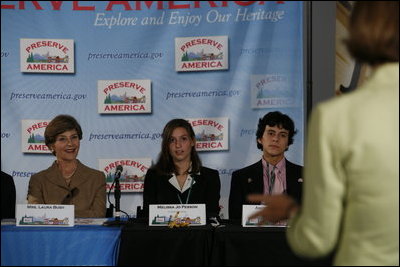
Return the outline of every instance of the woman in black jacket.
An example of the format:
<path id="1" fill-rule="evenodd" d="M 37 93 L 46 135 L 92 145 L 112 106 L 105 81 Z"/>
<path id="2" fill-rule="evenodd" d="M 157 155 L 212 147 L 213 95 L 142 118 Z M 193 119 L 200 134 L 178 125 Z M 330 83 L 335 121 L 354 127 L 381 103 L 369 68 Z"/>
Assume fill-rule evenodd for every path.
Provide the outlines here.
<path id="1" fill-rule="evenodd" d="M 195 134 L 189 122 L 183 119 L 173 119 L 165 125 L 162 135 L 162 146 L 158 161 L 153 167 L 148 170 L 145 178 L 143 198 L 144 214 L 148 216 L 149 204 L 206 204 L 206 214 L 207 218 L 214 217 L 218 217 L 219 213 L 220 185 L 219 171 L 202 166 L 200 159 L 195 148 Z"/>

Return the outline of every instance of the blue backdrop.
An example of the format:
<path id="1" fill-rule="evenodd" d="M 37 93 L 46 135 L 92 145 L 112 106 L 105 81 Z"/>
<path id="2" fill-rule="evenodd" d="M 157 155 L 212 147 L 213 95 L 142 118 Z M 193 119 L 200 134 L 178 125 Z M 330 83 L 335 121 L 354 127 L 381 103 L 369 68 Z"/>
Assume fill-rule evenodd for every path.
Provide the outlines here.
<path id="1" fill-rule="evenodd" d="M 295 122 L 298 133 L 286 154 L 288 160 L 303 165 L 304 114 L 303 95 L 303 2 L 267 1 L 184 1 L 180 2 L 168 1 L 72 1 L 37 1 L 2 1 L 1 12 L 1 169 L 13 176 L 17 187 L 17 203 L 26 203 L 26 193 L 30 175 L 50 166 L 55 158 L 50 154 L 22 153 L 21 120 L 50 120 L 58 114 L 70 114 L 78 119 L 83 129 L 84 134 L 78 158 L 85 164 L 99 170 L 99 159 L 134 158 L 151 158 L 155 163 L 161 146 L 160 134 L 166 122 L 173 118 L 227 118 L 229 122 L 226 126 L 229 137 L 228 149 L 199 152 L 205 166 L 219 170 L 222 184 L 221 194 L 222 216 L 227 218 L 227 202 L 232 171 L 260 160 L 261 152 L 256 146 L 255 132 L 259 118 L 268 112 L 278 110 L 289 115 Z M 20 42 L 22 38 L 33 39 L 72 39 L 74 43 L 75 72 L 71 74 L 61 73 L 25 73 L 20 71 Z M 175 69 L 175 38 L 192 37 L 214 37 L 226 35 L 228 47 L 226 56 L 229 60 L 227 70 L 218 70 L 180 72 Z M 151 113 L 103 114 L 98 112 L 98 83 L 102 80 L 151 80 Z M 123 193 L 120 208 L 134 215 L 137 205 L 142 205 L 142 193 Z M 124 138 L 115 139 L 94 137 L 108 134 L 114 135 L 123 134 Z"/>

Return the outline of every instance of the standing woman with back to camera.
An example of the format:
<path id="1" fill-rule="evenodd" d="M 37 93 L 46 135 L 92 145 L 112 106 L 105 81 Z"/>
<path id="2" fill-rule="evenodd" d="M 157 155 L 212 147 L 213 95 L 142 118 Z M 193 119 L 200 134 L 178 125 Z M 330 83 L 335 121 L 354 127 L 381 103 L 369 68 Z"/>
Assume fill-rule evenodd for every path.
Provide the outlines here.
<path id="1" fill-rule="evenodd" d="M 165 125 L 162 135 L 162 146 L 158 161 L 153 167 L 148 170 L 145 178 L 143 198 L 144 214 L 148 217 L 149 207 L 150 204 L 206 204 L 206 214 L 207 218 L 218 217 L 219 213 L 220 185 L 219 171 L 202 166 L 200 159 L 195 148 L 195 134 L 189 122 L 183 119 L 173 119 Z"/>
<path id="2" fill-rule="evenodd" d="M 299 255 L 312 258 L 321 257 L 335 251 L 334 265 L 355 266 L 367 265 L 372 266 L 399 266 L 399 1 L 356 1 L 350 21 L 350 33 L 347 46 L 352 56 L 360 62 L 369 64 L 372 68 L 372 75 L 355 90 L 318 105 L 312 112 L 308 130 L 308 140 L 305 159 L 304 192 L 301 206 L 287 195 L 265 196 L 261 195 L 248 197 L 254 201 L 262 201 L 268 206 L 253 216 L 260 216 L 266 221 L 281 220 L 292 216 L 286 233 L 290 247 Z"/>

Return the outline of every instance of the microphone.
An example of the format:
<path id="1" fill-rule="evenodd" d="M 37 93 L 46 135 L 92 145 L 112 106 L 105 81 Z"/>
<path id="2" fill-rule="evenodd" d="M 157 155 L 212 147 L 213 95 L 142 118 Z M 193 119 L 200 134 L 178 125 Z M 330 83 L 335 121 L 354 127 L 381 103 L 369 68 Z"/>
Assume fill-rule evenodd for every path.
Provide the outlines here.
<path id="1" fill-rule="evenodd" d="M 116 168 L 115 177 L 116 177 L 120 178 L 121 174 L 123 170 L 123 169 L 122 165 L 118 165 Z"/>
<path id="2" fill-rule="evenodd" d="M 114 177 L 114 183 L 113 181 L 114 186 L 114 190 L 115 206 L 113 205 L 110 202 L 110 206 L 111 212 L 114 207 L 115 207 L 115 220 L 111 221 L 107 221 L 103 223 L 103 225 L 108 226 L 118 226 L 128 223 L 125 221 L 121 221 L 120 218 L 120 211 L 121 213 L 120 206 L 120 201 L 121 195 L 120 182 L 119 180 L 121 176 L 123 169 L 122 165 L 118 165 L 115 172 Z M 110 188 L 109 193 L 109 195 L 112 189 L 113 188 Z"/>
<path id="3" fill-rule="evenodd" d="M 114 176 L 115 184 L 114 190 L 115 204 L 115 220 L 118 221 L 120 220 L 120 201 L 121 195 L 120 184 L 119 180 L 122 172 L 123 171 L 123 167 L 120 165 L 119 164 L 116 168 L 116 171 Z"/>

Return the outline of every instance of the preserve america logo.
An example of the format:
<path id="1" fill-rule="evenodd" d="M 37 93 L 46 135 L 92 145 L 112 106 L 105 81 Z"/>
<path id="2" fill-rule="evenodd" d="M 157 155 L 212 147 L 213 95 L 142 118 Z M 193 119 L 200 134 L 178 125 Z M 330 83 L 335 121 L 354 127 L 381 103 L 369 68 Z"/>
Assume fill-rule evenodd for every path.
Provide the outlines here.
<path id="1" fill-rule="evenodd" d="M 181 37 L 175 38 L 175 65 L 176 71 L 196 71 L 219 70 L 223 70 L 228 69 L 228 36 L 206 36 L 204 37 Z"/>
<path id="2" fill-rule="evenodd" d="M 26 39 L 22 38 L 20 41 L 20 66 L 21 72 L 44 73 L 74 73 L 74 40 L 70 39 Z"/>
<path id="3" fill-rule="evenodd" d="M 52 153 L 45 144 L 44 132 L 50 120 L 31 120 L 21 120 L 21 136 L 22 152 L 25 153 Z"/>
<path id="4" fill-rule="evenodd" d="M 151 102 L 151 80 L 98 80 L 98 113 L 151 113 L 152 109 Z"/>
<path id="5" fill-rule="evenodd" d="M 251 75 L 251 107 L 255 109 L 262 108 L 270 108 L 291 107 L 295 107 L 295 99 L 294 88 L 291 88 L 287 75 L 277 74 L 266 74 L 264 75 Z"/>
<path id="6" fill-rule="evenodd" d="M 112 193 L 114 190 L 114 186 L 112 186 L 113 182 L 115 178 L 115 172 L 118 165 L 121 165 L 123 168 L 120 178 L 120 186 L 121 192 L 142 192 L 144 188 L 144 179 L 148 169 L 151 165 L 151 158 L 131 158 L 127 159 L 125 158 L 123 159 L 99 159 L 99 170 L 103 171 L 106 177 L 106 188 L 107 192 L 111 189 Z"/>
<path id="7" fill-rule="evenodd" d="M 229 138 L 228 125 L 229 119 L 226 117 L 220 117 L 218 118 L 189 118 L 187 119 L 192 126 L 195 133 L 196 145 L 196 150 L 201 151 L 212 151 L 229 150 Z"/>

